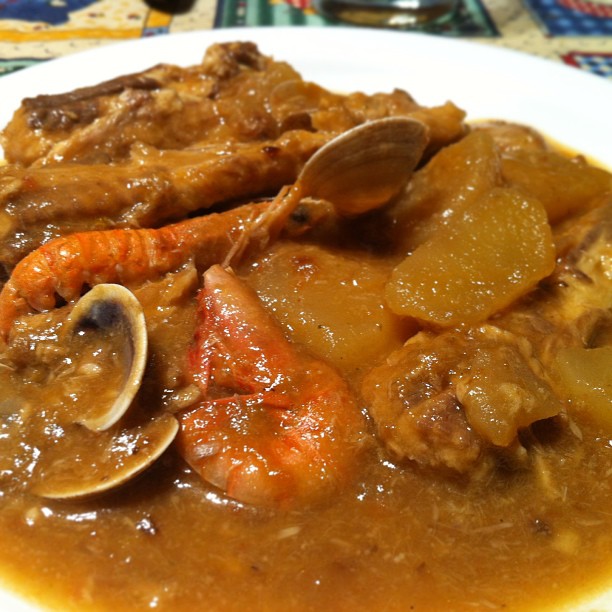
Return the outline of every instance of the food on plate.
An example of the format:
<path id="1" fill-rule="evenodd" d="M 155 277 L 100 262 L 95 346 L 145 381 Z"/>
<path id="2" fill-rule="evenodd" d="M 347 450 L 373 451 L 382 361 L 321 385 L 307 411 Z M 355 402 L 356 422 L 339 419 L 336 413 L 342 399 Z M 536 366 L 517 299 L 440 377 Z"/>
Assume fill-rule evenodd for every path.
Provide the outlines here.
<path id="1" fill-rule="evenodd" d="M 185 68 L 163 65 L 69 93 L 25 99 L 1 135 L 7 163 L 0 169 L 0 258 L 5 272 L 0 297 L 0 563 L 2 575 L 20 590 L 57 609 L 246 609 L 351 609 L 545 609 L 605 587 L 612 573 L 610 504 L 612 299 L 612 174 L 554 145 L 533 128 L 500 121 L 472 124 L 452 102 L 433 108 L 421 106 L 407 92 L 337 94 L 306 81 L 290 65 L 266 56 L 251 42 L 211 45 L 200 65 Z"/>
<path id="2" fill-rule="evenodd" d="M 274 193 L 279 186 L 292 183 L 303 163 L 331 137 L 369 120 L 392 116 L 409 116 L 429 126 L 429 153 L 462 135 L 464 113 L 451 103 L 432 108 L 421 107 L 404 90 L 369 96 L 359 93 L 339 96 L 305 81 L 289 66 L 262 55 L 252 43 L 213 45 L 200 65 L 186 69 L 164 66 L 64 95 L 26 99 L 3 132 L 2 143 L 9 166 L 0 169 L 0 262 L 8 271 L 29 251 L 53 238 L 85 229 L 156 227 L 211 206 Z"/>

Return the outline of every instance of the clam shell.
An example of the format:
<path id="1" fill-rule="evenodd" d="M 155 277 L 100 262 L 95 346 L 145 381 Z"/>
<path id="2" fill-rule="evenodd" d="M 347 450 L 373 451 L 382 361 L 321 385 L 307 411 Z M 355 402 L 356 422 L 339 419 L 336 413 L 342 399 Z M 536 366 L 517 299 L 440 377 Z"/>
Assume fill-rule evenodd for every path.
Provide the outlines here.
<path id="1" fill-rule="evenodd" d="M 140 387 L 146 366 L 148 345 L 145 317 L 141 305 L 131 291 L 121 285 L 113 284 L 100 284 L 95 286 L 76 303 L 64 326 L 64 342 L 70 342 L 70 337 L 78 333 L 94 333 L 119 334 L 119 352 L 125 362 L 121 366 L 124 376 L 115 393 L 106 393 L 102 402 L 97 404 L 94 397 L 88 408 L 88 413 L 79 417 L 78 422 L 95 431 L 103 431 L 110 428 L 122 418 L 132 403 Z"/>
<path id="2" fill-rule="evenodd" d="M 77 500 L 102 494 L 121 486 L 136 477 L 148 468 L 163 454 L 173 441 L 178 431 L 179 425 L 175 417 L 168 413 L 164 413 L 144 424 L 114 432 L 88 432 L 83 429 L 81 433 L 88 433 L 84 436 L 75 431 L 68 431 L 65 442 L 57 451 L 54 457 L 47 458 L 46 465 L 40 467 L 39 482 L 32 487 L 33 493 L 49 499 Z"/>
<path id="3" fill-rule="evenodd" d="M 407 183 L 422 156 L 429 139 L 426 126 L 417 120 L 404 117 L 389 117 L 365 123 L 347 131 L 327 143 L 312 156 L 302 170 L 298 182 L 302 194 L 331 202 L 339 214 L 354 215 L 361 214 L 385 204 L 398 194 Z"/>

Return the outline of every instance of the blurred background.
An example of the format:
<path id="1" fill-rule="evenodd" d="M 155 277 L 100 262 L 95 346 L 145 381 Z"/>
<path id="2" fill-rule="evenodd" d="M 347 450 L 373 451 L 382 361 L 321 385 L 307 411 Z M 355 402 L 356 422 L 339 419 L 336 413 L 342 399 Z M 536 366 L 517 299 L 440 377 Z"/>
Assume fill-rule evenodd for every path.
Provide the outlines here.
<path id="1" fill-rule="evenodd" d="M 0 0 L 0 74 L 5 74 L 40 61 L 121 40 L 203 29 L 251 26 L 346 27 L 343 23 L 317 13 L 309 0 L 151 0 L 147 3 L 143 0 Z M 612 0 L 458 0 L 456 11 L 446 20 L 416 28 L 430 34 L 468 39 L 527 52 L 568 64 L 612 80 Z"/>

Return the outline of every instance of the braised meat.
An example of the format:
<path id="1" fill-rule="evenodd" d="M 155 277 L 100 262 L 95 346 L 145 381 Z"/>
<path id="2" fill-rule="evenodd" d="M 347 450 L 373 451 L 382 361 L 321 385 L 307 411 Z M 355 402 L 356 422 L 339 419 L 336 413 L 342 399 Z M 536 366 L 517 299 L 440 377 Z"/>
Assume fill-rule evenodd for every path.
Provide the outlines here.
<path id="1" fill-rule="evenodd" d="M 304 81 L 292 67 L 262 54 L 253 43 L 229 43 L 210 46 L 201 64 L 185 68 L 165 65 L 64 94 L 26 99 L 2 134 L 2 142 L 8 163 L 0 173 L 0 262 L 8 273 L 25 254 L 54 238 L 89 227 L 95 229 L 115 227 L 156 227 L 215 205 L 275 194 L 282 186 L 292 183 L 306 160 L 331 137 L 366 121 L 389 116 L 411 116 L 423 122 L 429 130 L 428 155 L 465 134 L 464 113 L 450 102 L 434 108 L 420 107 L 407 92 L 339 95 Z"/>

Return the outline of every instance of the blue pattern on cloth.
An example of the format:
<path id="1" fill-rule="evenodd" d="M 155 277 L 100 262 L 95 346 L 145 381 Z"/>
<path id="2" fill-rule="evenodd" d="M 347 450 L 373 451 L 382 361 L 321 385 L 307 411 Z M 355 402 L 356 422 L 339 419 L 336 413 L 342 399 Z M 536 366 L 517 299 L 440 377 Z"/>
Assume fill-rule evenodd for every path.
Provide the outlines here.
<path id="1" fill-rule="evenodd" d="M 593 14 L 576 8 L 570 8 L 571 3 L 562 3 L 557 0 L 524 0 L 525 4 L 529 8 L 543 28 L 549 35 L 556 36 L 605 36 L 612 35 L 612 18 Z M 598 4 L 593 1 L 593 5 Z M 580 3 L 576 3 L 577 8 Z"/>
<path id="2" fill-rule="evenodd" d="M 592 53 L 576 51 L 567 54 L 563 56 L 563 60 L 567 63 L 583 70 L 605 78 L 612 79 L 612 54 L 606 53 Z"/>
<path id="3" fill-rule="evenodd" d="M 53 3 L 48 0 L 0 0 L 0 19 L 11 19 L 32 22 L 43 22 L 52 25 L 58 25 L 67 23 L 71 12 L 87 7 L 98 2 L 98 0 L 65 0 L 60 3 Z"/>

